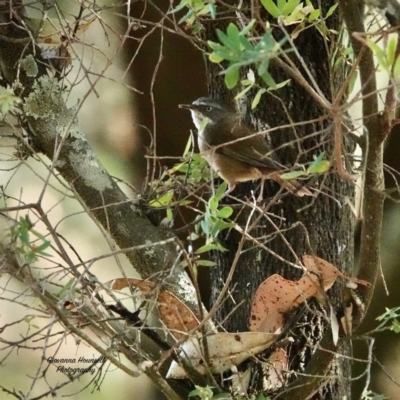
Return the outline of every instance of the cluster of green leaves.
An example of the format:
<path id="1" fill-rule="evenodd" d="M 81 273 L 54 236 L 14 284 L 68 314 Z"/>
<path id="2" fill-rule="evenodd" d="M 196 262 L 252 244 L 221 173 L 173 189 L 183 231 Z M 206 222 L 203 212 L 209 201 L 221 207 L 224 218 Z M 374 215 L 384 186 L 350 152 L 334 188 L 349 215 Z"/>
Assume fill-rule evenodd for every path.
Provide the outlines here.
<path id="1" fill-rule="evenodd" d="M 213 51 L 209 56 L 211 62 L 218 63 L 225 61 L 228 63 L 228 68 L 221 72 L 225 77 L 225 84 L 230 89 L 234 88 L 238 82 L 240 68 L 247 65 L 255 65 L 258 74 L 269 88 L 276 88 L 282 87 L 277 85 L 268 71 L 271 60 L 279 55 L 282 51 L 282 46 L 285 40 L 278 43 L 274 39 L 270 30 L 266 31 L 260 38 L 256 40 L 248 36 L 256 22 L 254 19 L 240 31 L 234 23 L 230 23 L 225 34 L 220 30 L 216 30 L 220 43 L 208 41 L 208 45 Z M 262 0 L 262 4 L 271 16 L 280 20 L 283 25 L 299 24 L 299 33 L 303 28 L 305 23 L 309 23 L 318 20 L 321 15 L 321 11 L 313 7 L 310 0 L 306 0 L 306 6 L 299 0 L 278 0 L 276 4 L 273 0 Z M 336 3 L 328 12 L 325 18 L 329 18 L 337 7 Z M 262 92 L 259 91 L 258 96 L 262 96 Z M 292 36 L 297 35 L 294 32 Z"/>
<path id="2" fill-rule="evenodd" d="M 395 333 L 400 333 L 400 324 L 399 320 L 400 316 L 400 307 L 396 307 L 391 309 L 386 308 L 386 309 L 385 313 L 384 313 L 378 317 L 377 316 L 377 320 L 382 322 L 377 326 L 376 330 L 383 330 L 388 329 L 394 332 Z"/>
<path id="3" fill-rule="evenodd" d="M 185 160 L 172 168 L 168 173 L 164 173 L 159 180 L 155 180 L 150 184 L 161 194 L 148 204 L 154 208 L 165 208 L 168 222 L 173 219 L 173 208 L 179 206 L 184 206 L 189 205 L 192 201 L 185 199 L 174 201 L 176 182 L 180 181 L 186 185 L 197 186 L 203 182 L 210 179 L 210 172 L 207 162 L 198 154 L 193 154 L 193 141 L 190 136 L 183 155 Z M 226 249 L 218 242 L 217 237 L 220 232 L 234 226 L 234 224 L 225 220 L 233 213 L 232 208 L 227 206 L 220 208 L 219 204 L 227 189 L 227 185 L 224 181 L 219 187 L 214 194 L 209 200 L 206 205 L 204 214 L 197 220 L 194 231 L 189 238 L 194 241 L 204 235 L 206 238 L 206 244 L 198 249 L 195 254 L 201 254 L 211 250 L 216 250 L 225 251 Z M 209 266 L 214 266 L 213 262 L 205 260 L 196 260 L 196 265 Z"/>
<path id="4" fill-rule="evenodd" d="M 11 112 L 15 111 L 16 105 L 21 102 L 21 99 L 17 96 L 16 96 L 11 88 L 8 88 L 0 87 L 0 114 L 5 115 L 9 112 Z"/>
<path id="5" fill-rule="evenodd" d="M 228 218 L 232 215 L 233 209 L 228 206 L 219 207 L 219 201 L 223 198 L 227 188 L 226 182 L 223 182 L 219 187 L 215 193 L 209 200 L 206 206 L 203 218 L 201 220 L 195 227 L 195 235 L 199 235 L 200 229 L 206 236 L 206 244 L 199 248 L 196 252 L 196 255 L 213 250 L 227 251 L 219 242 L 217 238 L 221 231 L 234 227 L 234 223 L 225 221 Z M 193 234 L 192 239 L 196 237 Z"/>
<path id="6" fill-rule="evenodd" d="M 189 393 L 189 397 L 193 397 L 196 396 L 200 398 L 202 400 L 219 400 L 226 399 L 233 400 L 231 399 L 240 400 L 245 400 L 241 397 L 233 397 L 232 394 L 228 393 L 219 393 L 214 395 L 213 392 L 213 387 L 209 386 L 207 386 L 203 387 L 195 385 L 196 389 L 195 389 Z M 267 398 L 261 393 L 257 395 L 257 397 L 253 396 L 249 399 L 252 400 L 268 400 L 271 398 Z"/>
<path id="7" fill-rule="evenodd" d="M 218 236 L 221 231 L 234 227 L 235 223 L 226 221 L 233 213 L 233 209 L 228 206 L 219 207 L 220 200 L 224 197 L 225 192 L 227 188 L 227 184 L 223 182 L 212 197 L 211 197 L 206 205 L 204 214 L 198 217 L 193 231 L 188 238 L 193 241 L 205 236 L 206 237 L 205 244 L 196 250 L 191 264 L 192 266 L 192 271 L 197 275 L 197 267 L 200 266 L 211 267 L 215 266 L 215 262 L 208 260 L 201 259 L 201 254 L 205 253 L 212 250 L 227 251 L 220 243 L 218 240 Z M 185 267 L 188 265 L 187 261 L 183 261 L 181 266 Z"/>
<path id="8" fill-rule="evenodd" d="M 260 101 L 261 97 L 264 93 L 279 89 L 289 83 L 290 79 L 287 80 L 275 85 L 274 87 L 269 87 L 268 89 L 264 88 L 260 88 L 259 87 L 256 82 L 255 77 L 254 71 L 250 68 L 247 75 L 247 79 L 241 80 L 241 84 L 244 88 L 240 93 L 235 96 L 235 100 L 236 100 L 242 97 L 249 91 L 254 88 L 259 88 L 252 101 L 251 108 L 252 110 L 256 108 Z"/>
<path id="9" fill-rule="evenodd" d="M 328 170 L 330 166 L 330 162 L 325 159 L 325 153 L 323 152 L 318 156 L 314 156 L 314 160 L 307 169 L 294 171 L 282 174 L 280 178 L 287 180 L 294 179 L 305 176 L 324 173 Z"/>
<path id="10" fill-rule="evenodd" d="M 254 25 L 256 21 L 252 20 L 245 28 L 240 31 L 234 23 L 230 23 L 225 33 L 218 29 L 217 34 L 221 44 L 208 40 L 208 44 L 213 51 L 209 57 L 211 62 L 219 63 L 225 60 L 228 62 L 228 68 L 221 72 L 225 75 L 225 84 L 230 89 L 236 86 L 239 78 L 239 71 L 241 67 L 252 64 L 256 65 L 258 75 L 261 77 L 268 87 L 275 87 L 276 85 L 268 70 L 271 59 L 277 56 L 281 49 L 281 43 L 277 43 L 273 37 L 271 32 L 267 31 L 257 42 L 251 41 L 247 36 Z"/>
<path id="11" fill-rule="evenodd" d="M 177 206 L 184 206 L 189 204 L 192 202 L 186 199 L 174 201 L 175 190 L 177 181 L 184 183 L 187 186 L 191 186 L 196 187 L 209 178 L 210 174 L 208 165 L 204 159 L 198 154 L 194 154 L 194 147 L 192 137 L 189 137 L 183 156 L 183 161 L 168 171 L 163 173 L 159 180 L 153 180 L 150 184 L 157 193 L 157 197 L 149 202 L 149 205 L 154 208 L 165 208 L 168 222 L 173 220 L 173 208 Z"/>
<path id="12" fill-rule="evenodd" d="M 209 15 L 213 20 L 216 16 L 216 9 L 215 0 L 181 0 L 179 4 L 172 10 L 170 12 L 171 15 L 180 11 L 186 7 L 188 10 L 186 14 L 177 22 L 180 23 L 185 23 L 192 27 L 193 33 L 197 33 L 201 28 L 201 24 L 196 23 L 199 16 L 205 16 Z"/>
<path id="13" fill-rule="evenodd" d="M 303 1 L 299 0 L 277 0 L 276 2 L 272 0 L 261 0 L 262 4 L 269 14 L 273 17 L 280 20 L 283 25 L 288 25 L 299 24 L 301 29 L 306 22 L 309 23 L 316 21 L 321 17 L 321 9 L 315 9 L 310 0 Z M 328 11 L 325 17 L 325 19 L 332 15 L 339 4 L 334 4 Z"/>
<path id="14" fill-rule="evenodd" d="M 12 234 L 13 242 L 15 242 L 15 249 L 24 259 L 23 265 L 28 265 L 37 260 L 38 256 L 50 257 L 52 256 L 44 251 L 52 244 L 45 237 L 38 232 L 33 229 L 33 225 L 28 216 L 25 217 L 20 217 L 19 222 L 12 229 Z M 36 238 L 31 243 L 30 237 L 30 233 Z"/>

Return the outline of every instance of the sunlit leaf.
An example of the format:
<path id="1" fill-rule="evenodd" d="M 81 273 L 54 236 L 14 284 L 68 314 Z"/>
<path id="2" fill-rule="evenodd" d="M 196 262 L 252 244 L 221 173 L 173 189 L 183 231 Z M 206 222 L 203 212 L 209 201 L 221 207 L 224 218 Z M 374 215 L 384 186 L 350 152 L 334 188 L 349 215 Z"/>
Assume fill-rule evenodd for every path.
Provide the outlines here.
<path id="1" fill-rule="evenodd" d="M 266 83 L 268 87 L 275 87 L 276 85 L 275 81 L 274 80 L 271 75 L 267 72 L 265 72 L 261 77 L 265 83 Z"/>
<path id="2" fill-rule="evenodd" d="M 239 77 L 239 68 L 237 67 L 233 67 L 235 68 L 231 68 L 225 73 L 225 77 L 224 80 L 226 85 L 228 89 L 231 89 L 235 87 L 238 81 Z"/>
<path id="3" fill-rule="evenodd" d="M 228 186 L 226 182 L 224 181 L 218 188 L 216 192 L 214 197 L 219 200 L 221 200 L 224 196 Z"/>
<path id="4" fill-rule="evenodd" d="M 327 171 L 328 170 L 330 166 L 330 162 L 327 160 L 323 160 L 317 163 L 313 163 L 307 170 L 307 173 L 312 174 L 322 173 Z"/>
<path id="5" fill-rule="evenodd" d="M 213 267 L 216 265 L 217 265 L 214 261 L 206 260 L 196 260 L 196 262 L 195 262 L 198 266 Z"/>
<path id="6" fill-rule="evenodd" d="M 228 218 L 232 215 L 233 211 L 234 210 L 230 207 L 226 206 L 219 210 L 218 209 L 217 216 L 219 218 Z"/>
<path id="7" fill-rule="evenodd" d="M 269 14 L 275 18 L 277 18 L 282 15 L 281 12 L 281 11 L 277 6 L 273 0 L 261 0 L 261 2 L 262 4 Z"/>
<path id="8" fill-rule="evenodd" d="M 219 202 L 216 196 L 214 196 L 210 198 L 208 204 L 210 209 L 213 211 L 217 210 Z"/>
<path id="9" fill-rule="evenodd" d="M 235 96 L 235 100 L 239 99 L 245 95 L 251 88 L 252 90 L 252 85 L 250 85 L 245 88 L 245 89 Z M 244 81 L 240 82 L 243 84 Z"/>
<path id="10" fill-rule="evenodd" d="M 288 180 L 295 179 L 306 174 L 304 171 L 293 171 L 291 172 L 285 173 L 279 176 L 283 179 L 286 180 Z"/>
<path id="11" fill-rule="evenodd" d="M 214 52 L 209 55 L 209 57 L 210 61 L 214 63 L 219 63 L 224 60 L 224 58 L 218 55 Z"/>
<path id="12" fill-rule="evenodd" d="M 239 35 L 241 36 L 245 36 L 253 27 L 256 22 L 256 19 L 252 19 L 248 25 L 240 31 Z"/>
<path id="13" fill-rule="evenodd" d="M 338 6 L 340 4 L 338 3 L 334 4 L 333 6 L 331 6 L 326 15 L 325 18 L 329 18 L 334 12 Z"/>
<path id="14" fill-rule="evenodd" d="M 209 243 L 211 244 L 207 244 L 199 248 L 195 253 L 196 254 L 201 254 L 212 250 L 227 251 L 223 246 L 218 243 Z"/>
<path id="15" fill-rule="evenodd" d="M 286 80 L 277 84 L 274 85 L 276 86 L 272 86 L 268 88 L 268 92 L 272 91 L 277 90 L 285 86 L 292 81 L 290 80 L 292 79 L 287 79 L 289 80 Z"/>
<path id="16" fill-rule="evenodd" d="M 255 109 L 259 103 L 261 99 L 262 94 L 266 92 L 266 89 L 263 88 L 258 90 L 253 100 L 251 105 L 251 109 Z"/>
<path id="17" fill-rule="evenodd" d="M 156 208 L 161 207 L 165 207 L 169 205 L 170 204 L 173 197 L 174 193 L 173 191 L 168 191 L 167 193 L 160 197 L 149 202 L 149 205 L 152 207 Z"/>
<path id="18" fill-rule="evenodd" d="M 393 65 L 393 64 L 395 60 L 397 43 L 397 36 L 391 36 L 388 42 L 386 49 L 386 55 L 389 65 Z"/>
<path id="19" fill-rule="evenodd" d="M 291 14 L 296 8 L 299 4 L 300 6 L 300 0 L 289 0 L 281 9 L 282 15 L 286 16 Z"/>

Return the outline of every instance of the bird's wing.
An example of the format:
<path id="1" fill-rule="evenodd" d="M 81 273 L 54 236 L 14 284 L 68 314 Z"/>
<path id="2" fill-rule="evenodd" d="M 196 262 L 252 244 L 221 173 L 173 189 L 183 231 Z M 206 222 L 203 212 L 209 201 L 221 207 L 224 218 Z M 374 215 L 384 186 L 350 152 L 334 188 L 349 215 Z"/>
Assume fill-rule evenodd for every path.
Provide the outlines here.
<path id="1" fill-rule="evenodd" d="M 284 167 L 265 155 L 271 152 L 263 136 L 252 136 L 245 140 L 234 142 L 237 139 L 252 135 L 255 133 L 254 131 L 238 121 L 235 123 L 226 124 L 224 120 L 212 127 L 206 140 L 211 146 L 218 146 L 226 143 L 235 142 L 218 148 L 217 152 L 257 167 L 263 167 L 280 170 Z M 233 127 L 228 131 L 221 129 L 221 125 L 225 126 L 230 125 Z"/>

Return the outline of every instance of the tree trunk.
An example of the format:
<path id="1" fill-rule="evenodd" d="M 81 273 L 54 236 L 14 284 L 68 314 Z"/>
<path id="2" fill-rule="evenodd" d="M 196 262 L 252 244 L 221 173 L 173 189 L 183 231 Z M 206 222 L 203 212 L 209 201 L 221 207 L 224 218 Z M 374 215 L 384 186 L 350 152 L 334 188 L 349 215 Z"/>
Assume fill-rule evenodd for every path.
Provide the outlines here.
<path id="1" fill-rule="evenodd" d="M 247 331 L 252 298 L 260 284 L 268 277 L 277 273 L 288 279 L 298 279 L 303 273 L 282 260 L 298 264 L 294 254 L 299 258 L 305 254 L 313 254 L 333 264 L 342 272 L 350 275 L 354 262 L 354 250 L 353 239 L 354 217 L 348 204 L 354 200 L 354 184 L 341 178 L 335 169 L 331 169 L 329 174 L 313 181 L 311 186 L 318 187 L 321 191 L 316 198 L 304 197 L 300 198 L 286 193 L 276 202 L 274 196 L 280 188 L 276 183 L 267 183 L 264 193 L 264 216 L 247 206 L 240 207 L 236 214 L 236 222 L 243 228 L 250 227 L 239 258 L 234 268 L 228 291 L 218 311 L 217 319 L 228 332 Z M 301 122 L 307 122 L 297 126 L 275 130 L 266 137 L 272 149 L 281 149 L 274 154 L 282 164 L 291 166 L 296 162 L 309 162 L 322 151 L 331 160 L 333 148 L 333 123 L 326 113 L 302 87 L 293 78 L 290 84 L 274 92 L 264 94 L 260 103 L 253 113 L 249 107 L 255 91 L 240 106 L 246 113 L 245 120 L 258 131 L 262 131 L 266 126 L 275 127 Z M 309 301 L 307 307 L 300 308 L 286 318 L 294 342 L 288 349 L 290 371 L 309 373 L 311 358 L 324 357 L 329 353 L 315 353 L 318 344 L 326 333 L 325 344 L 332 335 L 329 320 L 329 307 L 320 305 L 317 301 Z M 344 68 L 339 72 L 331 69 L 333 55 L 329 50 L 329 42 L 313 27 L 302 32 L 294 41 L 295 46 L 324 95 L 329 101 L 333 101 L 344 79 Z M 304 399 L 301 395 L 315 393 L 312 399 L 334 399 L 351 398 L 349 381 L 350 373 L 349 361 L 339 354 L 350 355 L 349 345 L 343 343 L 338 349 L 331 347 L 338 355 L 331 361 L 326 358 L 326 373 L 319 369 L 319 375 L 333 376 L 327 380 L 317 381 L 312 388 L 311 379 L 301 383 L 310 386 L 302 393 L 294 374 L 287 380 L 294 383 L 275 393 L 280 398 Z M 222 244 L 230 251 L 225 253 L 217 252 L 212 255 L 218 266 L 212 269 L 212 295 L 211 304 L 215 303 L 231 271 L 238 246 L 243 237 L 238 232 L 230 231 L 221 236 Z M 227 98 L 229 94 L 221 83 L 220 67 L 207 61 L 209 90 L 212 97 Z M 329 301 L 336 315 L 342 314 L 343 283 L 337 283 L 328 292 Z M 233 194 L 242 199 L 250 198 L 250 190 L 256 188 L 259 183 L 239 185 Z M 326 22 L 328 29 L 340 31 L 342 24 L 339 13 L 335 12 Z M 278 83 L 290 78 L 278 66 L 269 70 Z M 307 79 L 305 71 L 294 52 L 286 53 Z M 214 40 L 215 24 L 209 23 L 206 38 Z M 326 14 L 335 1 L 322 2 L 322 16 Z M 255 388 L 263 388 L 263 374 L 256 378 Z M 248 238 L 252 236 L 262 242 L 270 251 L 262 248 Z M 276 39 L 281 39 L 282 32 L 277 28 L 273 31 Z M 248 69 L 242 68 L 242 77 L 246 76 Z M 313 5 L 318 9 L 318 1 Z M 292 392 L 287 390 L 296 387 Z"/>

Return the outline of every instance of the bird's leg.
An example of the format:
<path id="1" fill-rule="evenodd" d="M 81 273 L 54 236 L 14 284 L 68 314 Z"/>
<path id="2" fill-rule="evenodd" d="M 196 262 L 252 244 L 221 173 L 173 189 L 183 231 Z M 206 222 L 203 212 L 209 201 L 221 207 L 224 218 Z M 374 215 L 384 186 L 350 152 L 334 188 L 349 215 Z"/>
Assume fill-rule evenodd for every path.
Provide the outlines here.
<path id="1" fill-rule="evenodd" d="M 226 192 L 225 191 L 225 195 L 229 194 L 231 192 L 235 189 L 236 185 L 236 183 L 234 182 L 227 182 L 228 184 L 228 188 Z"/>
<path id="2" fill-rule="evenodd" d="M 261 179 L 260 190 L 257 200 L 257 202 L 261 202 L 263 200 L 263 196 L 264 186 L 265 179 Z"/>

